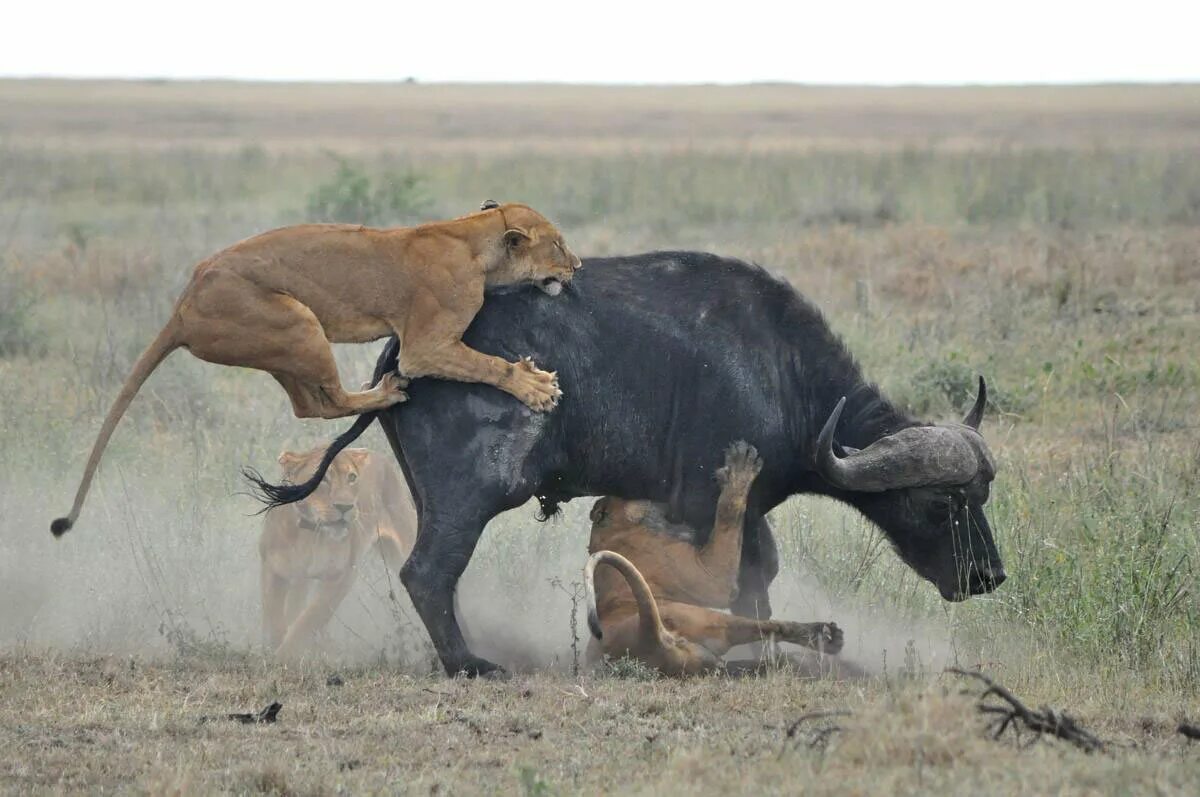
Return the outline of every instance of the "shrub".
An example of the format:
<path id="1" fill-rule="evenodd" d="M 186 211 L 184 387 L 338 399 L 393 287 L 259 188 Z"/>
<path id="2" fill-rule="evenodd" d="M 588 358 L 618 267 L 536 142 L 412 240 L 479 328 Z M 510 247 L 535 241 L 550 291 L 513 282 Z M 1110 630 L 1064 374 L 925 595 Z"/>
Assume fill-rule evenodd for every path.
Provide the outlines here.
<path id="1" fill-rule="evenodd" d="M 386 173 L 374 184 L 363 168 L 346 159 L 331 154 L 337 163 L 337 172 L 331 180 L 320 185 L 308 195 L 307 214 L 312 221 L 354 223 L 372 226 L 386 226 L 403 224 L 415 219 L 430 203 L 422 190 L 422 177 L 410 172 L 404 174 Z"/>
<path id="2" fill-rule="evenodd" d="M 31 323 L 33 311 L 38 301 L 38 297 L 35 291 L 19 273 L 14 273 L 5 262 L 0 261 L 0 310 L 0 358 L 10 357 L 18 355 L 43 355 L 44 350 L 39 337 L 34 330 Z"/>

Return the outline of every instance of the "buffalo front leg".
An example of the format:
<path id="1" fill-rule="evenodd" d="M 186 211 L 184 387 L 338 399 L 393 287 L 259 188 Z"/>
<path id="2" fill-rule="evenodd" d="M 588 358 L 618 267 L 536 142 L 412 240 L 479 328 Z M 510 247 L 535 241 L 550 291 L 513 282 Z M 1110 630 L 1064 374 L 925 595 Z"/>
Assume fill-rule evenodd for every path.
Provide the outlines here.
<path id="1" fill-rule="evenodd" d="M 768 620 L 772 613 L 768 592 L 769 586 L 779 571 L 779 555 L 772 531 L 765 518 L 747 518 L 743 540 L 738 580 L 738 594 L 731 606 L 732 612 L 737 616 Z"/>
<path id="2" fill-rule="evenodd" d="M 515 363 L 476 351 L 458 340 L 433 347 L 416 340 L 408 348 L 402 339 L 399 362 L 400 370 L 409 378 L 428 376 L 457 381 L 484 383 L 494 386 L 514 396 L 535 411 L 548 411 L 556 405 L 562 394 L 559 388 L 556 373 L 539 370 L 529 358 L 523 358 Z"/>
<path id="3" fill-rule="evenodd" d="M 446 673 L 452 676 L 460 673 L 473 677 L 504 672 L 499 666 L 470 652 L 455 614 L 455 591 L 459 580 L 469 562 L 487 519 L 443 516 L 431 511 L 423 511 L 415 545 L 400 573 L 400 578 L 425 626 Z"/>

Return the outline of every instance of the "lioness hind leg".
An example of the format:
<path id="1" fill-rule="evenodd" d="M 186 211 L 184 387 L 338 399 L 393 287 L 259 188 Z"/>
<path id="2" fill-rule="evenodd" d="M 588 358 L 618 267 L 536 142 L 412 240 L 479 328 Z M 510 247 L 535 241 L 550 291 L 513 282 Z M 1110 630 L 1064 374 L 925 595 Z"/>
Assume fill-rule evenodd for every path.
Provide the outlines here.
<path id="1" fill-rule="evenodd" d="M 343 389 L 331 346 L 321 324 L 311 309 L 290 296 L 269 291 L 231 273 L 213 273 L 179 309 L 182 343 L 196 356 L 208 362 L 252 368 L 272 374 L 288 394 L 297 417 L 335 418 L 386 408 L 407 399 L 403 389 L 408 383 L 396 374 L 387 375 L 375 389 L 350 394 Z"/>
<path id="2" fill-rule="evenodd" d="M 664 625 L 673 632 L 707 648 L 717 655 L 723 655 L 734 646 L 767 640 L 772 637 L 832 654 L 839 652 L 843 644 L 843 633 L 835 623 L 801 623 L 785 621 L 763 621 L 740 617 L 688 604 L 661 602 L 660 609 Z"/>

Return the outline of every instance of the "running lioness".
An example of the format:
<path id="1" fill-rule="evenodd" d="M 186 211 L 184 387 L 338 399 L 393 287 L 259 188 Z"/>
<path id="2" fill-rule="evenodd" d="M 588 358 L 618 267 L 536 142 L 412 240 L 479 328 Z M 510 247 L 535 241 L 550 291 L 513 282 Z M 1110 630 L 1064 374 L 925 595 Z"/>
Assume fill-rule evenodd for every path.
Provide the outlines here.
<path id="1" fill-rule="evenodd" d="M 208 362 L 252 368 L 270 373 L 288 393 L 296 416 L 331 418 L 380 410 L 406 400 L 407 379 L 428 376 L 495 385 L 537 411 L 551 410 L 561 395 L 555 374 L 537 369 L 529 358 L 511 362 L 470 349 L 460 339 L 484 301 L 485 288 L 531 281 L 550 295 L 557 295 L 581 264 L 552 223 L 526 205 L 487 202 L 482 211 L 452 220 L 405 228 L 376 229 L 344 224 L 310 224 L 281 228 L 242 241 L 200 263 L 159 335 L 139 357 L 101 427 L 69 515 L 52 522 L 52 533 L 62 535 L 75 523 L 108 439 L 141 385 L 168 354 L 180 346 Z M 369 342 L 394 333 L 400 339 L 399 374 L 388 374 L 372 389 L 349 393 L 343 389 L 330 342 Z"/>

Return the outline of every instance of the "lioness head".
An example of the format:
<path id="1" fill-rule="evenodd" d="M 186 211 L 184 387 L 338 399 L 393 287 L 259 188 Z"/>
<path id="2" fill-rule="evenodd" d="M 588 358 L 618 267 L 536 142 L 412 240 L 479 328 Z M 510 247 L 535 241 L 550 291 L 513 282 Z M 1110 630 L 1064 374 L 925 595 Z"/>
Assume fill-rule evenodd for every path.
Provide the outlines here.
<path id="1" fill-rule="evenodd" d="M 487 284 L 492 285 L 532 282 L 549 295 L 556 296 L 582 265 L 580 258 L 569 249 L 558 229 L 544 216 L 525 205 L 513 203 L 500 204 L 488 199 L 481 207 L 481 211 L 496 213 L 504 228 L 501 243 L 502 251 L 487 276 Z"/>
<path id="2" fill-rule="evenodd" d="M 365 449 L 357 448 L 344 450 L 335 458 L 320 485 L 309 497 L 295 504 L 302 527 L 318 532 L 336 541 L 344 539 L 349 531 L 349 525 L 356 517 L 360 494 L 360 474 L 366 466 L 371 453 Z M 283 451 L 278 458 L 286 480 L 296 483 L 307 479 L 315 470 L 324 452 L 324 446 L 305 452 Z"/>

